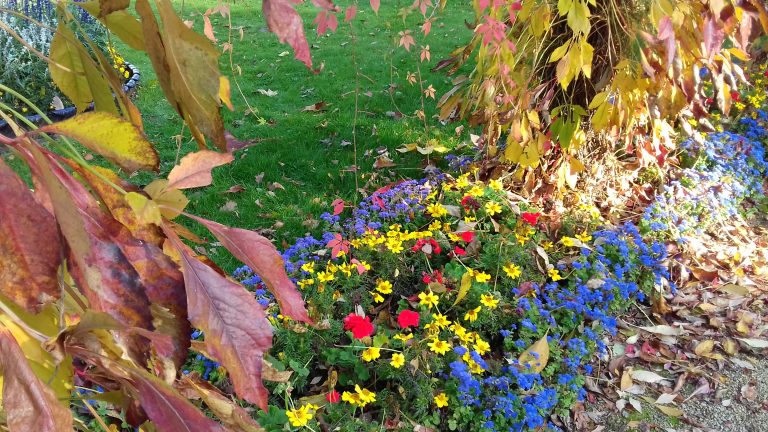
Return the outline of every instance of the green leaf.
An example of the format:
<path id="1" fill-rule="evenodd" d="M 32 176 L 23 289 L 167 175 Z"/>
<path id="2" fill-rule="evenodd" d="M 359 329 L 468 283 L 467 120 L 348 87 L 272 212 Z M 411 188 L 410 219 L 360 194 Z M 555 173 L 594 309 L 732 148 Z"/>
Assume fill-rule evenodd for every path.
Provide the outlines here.
<path id="1" fill-rule="evenodd" d="M 570 41 L 568 41 L 554 50 L 551 54 L 549 61 L 550 63 L 553 62 L 560 60 L 566 53 L 567 52 L 570 45 Z"/>
<path id="2" fill-rule="evenodd" d="M 139 170 L 157 170 L 159 163 L 158 155 L 153 146 L 133 124 L 120 118 L 104 112 L 87 112 L 63 121 L 44 126 L 41 131 L 63 135 L 77 140 L 86 147 L 111 161 L 127 171 L 132 172 Z"/>

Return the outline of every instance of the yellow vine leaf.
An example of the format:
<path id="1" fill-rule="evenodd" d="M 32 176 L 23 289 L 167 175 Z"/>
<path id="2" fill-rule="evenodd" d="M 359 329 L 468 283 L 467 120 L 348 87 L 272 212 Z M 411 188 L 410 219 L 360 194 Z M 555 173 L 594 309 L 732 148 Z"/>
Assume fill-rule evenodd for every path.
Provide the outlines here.
<path id="1" fill-rule="evenodd" d="M 168 180 L 162 179 L 158 179 L 146 186 L 144 190 L 159 207 L 162 216 L 169 220 L 173 219 L 181 213 L 189 202 L 189 201 L 182 191 L 172 188 L 167 188 L 168 184 Z"/>
<path id="2" fill-rule="evenodd" d="M 473 278 L 471 272 L 465 272 L 462 276 L 460 284 L 460 288 L 457 295 L 455 302 L 454 300 L 454 305 L 458 304 L 461 300 L 465 298 L 469 291 L 471 287 Z"/>
<path id="3" fill-rule="evenodd" d="M 153 201 L 141 194 L 134 192 L 130 192 L 125 195 L 126 201 L 134 212 L 137 218 L 140 222 L 145 224 L 152 223 L 160 226 L 162 223 L 162 218 L 159 206 Z"/>
<path id="4" fill-rule="evenodd" d="M 519 364 L 525 367 L 529 371 L 539 373 L 545 368 L 548 362 L 550 351 L 547 339 L 547 335 L 545 335 L 522 353 L 518 359 Z"/>

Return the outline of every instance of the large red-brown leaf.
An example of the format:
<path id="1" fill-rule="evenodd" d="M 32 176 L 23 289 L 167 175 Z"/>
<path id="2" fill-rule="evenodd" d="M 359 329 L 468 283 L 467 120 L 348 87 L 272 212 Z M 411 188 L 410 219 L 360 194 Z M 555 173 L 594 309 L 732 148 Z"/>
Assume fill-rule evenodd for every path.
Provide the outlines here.
<path id="1" fill-rule="evenodd" d="M 227 432 L 224 427 L 206 416 L 192 404 L 172 388 L 150 375 L 136 371 L 132 371 L 132 383 L 136 388 L 141 406 L 149 418 L 161 432 Z"/>
<path id="2" fill-rule="evenodd" d="M 266 238 L 253 231 L 229 227 L 198 217 L 190 216 L 202 224 L 238 259 L 251 268 L 255 273 L 259 275 L 278 302 L 283 315 L 287 316 L 294 320 L 312 323 L 307 311 L 301 294 L 286 274 L 284 262 L 274 245 Z"/>
<path id="3" fill-rule="evenodd" d="M 238 284 L 226 278 L 207 265 L 195 258 L 190 250 L 170 228 L 165 228 L 165 233 L 175 248 L 179 251 L 186 287 L 189 318 L 193 326 L 204 331 L 207 351 L 228 370 L 234 386 L 235 392 L 242 398 L 267 410 L 268 392 L 261 380 L 263 354 L 272 346 L 272 328 L 261 305 L 256 301 L 254 296 Z"/>
<path id="4" fill-rule="evenodd" d="M 48 387 L 36 376 L 27 362 L 23 352 L 10 332 L 0 327 L 0 374 L 3 378 L 2 400 L 6 418 L 7 426 L 11 432 L 43 431 L 50 432 L 71 432 L 73 420 L 69 408 L 58 401 L 53 391 Z"/>
<path id="5" fill-rule="evenodd" d="M 72 276 L 94 310 L 108 313 L 126 327 L 153 328 L 149 302 L 137 272 L 128 260 L 113 235 L 121 226 L 100 208 L 94 197 L 57 162 L 55 156 L 31 142 L 26 141 L 22 154 L 30 165 L 35 164 L 51 197 L 57 221 L 70 251 Z M 119 337 L 132 356 L 136 357 L 146 351 L 146 339 L 137 336 L 121 335 Z"/>
<path id="6" fill-rule="evenodd" d="M 295 58 L 303 62 L 307 67 L 312 68 L 312 62 L 308 43 L 304 32 L 303 23 L 301 18 L 294 8 L 293 4 L 300 3 L 302 0 L 263 0 L 262 8 L 264 16 L 267 22 L 269 30 L 276 34 L 280 42 L 289 44 L 293 49 L 295 54 Z"/>
<path id="7" fill-rule="evenodd" d="M 61 245 L 55 218 L 34 197 L 27 185 L 0 159 L 0 292 L 18 305 L 31 312 L 38 312 L 43 304 L 58 299 L 60 292 L 57 281 L 57 270 L 61 261 Z"/>

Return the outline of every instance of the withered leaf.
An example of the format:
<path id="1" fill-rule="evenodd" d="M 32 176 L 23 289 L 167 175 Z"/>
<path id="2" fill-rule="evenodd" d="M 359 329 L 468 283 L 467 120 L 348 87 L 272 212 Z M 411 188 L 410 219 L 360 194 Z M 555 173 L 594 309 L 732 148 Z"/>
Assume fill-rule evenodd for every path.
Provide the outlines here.
<path id="1" fill-rule="evenodd" d="M 168 184 L 166 187 L 170 189 L 184 189 L 207 186 L 212 183 L 212 176 L 211 172 L 213 168 L 232 162 L 234 159 L 231 153 L 223 153 L 207 150 L 202 150 L 197 152 L 188 154 L 182 158 L 179 164 L 172 169 L 168 176 Z"/>

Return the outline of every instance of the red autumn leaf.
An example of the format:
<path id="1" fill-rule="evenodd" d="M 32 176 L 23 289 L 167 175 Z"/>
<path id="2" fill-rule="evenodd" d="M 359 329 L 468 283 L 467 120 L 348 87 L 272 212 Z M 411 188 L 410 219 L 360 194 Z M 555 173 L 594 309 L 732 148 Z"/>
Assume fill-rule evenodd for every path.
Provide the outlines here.
<path id="1" fill-rule="evenodd" d="M 399 313 L 397 320 L 398 324 L 402 328 L 407 328 L 413 326 L 418 327 L 420 318 L 419 313 L 414 311 L 408 310 L 404 310 Z"/>
<path id="2" fill-rule="evenodd" d="M 35 165 L 51 198 L 60 229 L 69 247 L 71 272 L 74 279 L 94 310 L 107 313 L 127 327 L 153 328 L 149 302 L 138 274 L 116 242 L 115 235 L 123 227 L 102 210 L 95 198 L 56 161 L 57 157 L 29 141 L 21 154 L 30 165 Z M 126 335 L 117 336 L 132 356 L 139 360 L 142 353 L 146 351 L 146 341 L 141 337 Z"/>
<path id="3" fill-rule="evenodd" d="M 345 13 L 345 17 L 344 21 L 347 22 L 351 21 L 356 15 L 356 7 L 355 5 L 351 5 L 346 9 Z"/>
<path id="4" fill-rule="evenodd" d="M 234 159 L 231 153 L 222 153 L 209 150 L 203 150 L 188 154 L 182 158 L 179 164 L 172 169 L 168 176 L 168 184 L 165 188 L 172 189 L 184 189 L 207 186 L 212 183 L 212 177 L 211 172 L 213 168 L 232 162 Z"/>
<path id="5" fill-rule="evenodd" d="M 369 317 L 362 317 L 354 313 L 350 313 L 343 321 L 345 330 L 351 331 L 354 339 L 360 339 L 372 335 L 374 330 L 374 326 L 371 322 Z"/>
<path id="6" fill-rule="evenodd" d="M 333 211 L 333 215 L 338 215 L 343 211 L 344 207 L 344 200 L 340 199 L 337 199 L 332 202 Z"/>
<path id="7" fill-rule="evenodd" d="M 428 19 L 421 25 L 421 30 L 424 35 L 424 36 L 428 36 L 431 31 L 432 23 L 432 19 Z"/>
<path id="8" fill-rule="evenodd" d="M 132 371 L 132 383 L 136 388 L 139 401 L 142 407 L 159 431 L 164 432 L 227 432 L 224 427 L 206 416 L 196 407 L 172 388 L 160 380 L 145 373 L 137 371 Z"/>
<path id="9" fill-rule="evenodd" d="M 370 0 L 370 3 L 371 7 L 376 14 L 377 14 L 380 6 L 380 0 Z"/>
<path id="10" fill-rule="evenodd" d="M 364 274 L 367 270 L 367 269 L 360 261 L 356 259 L 352 259 L 350 262 L 356 266 L 356 269 L 359 275 L 360 275 Z"/>
<path id="11" fill-rule="evenodd" d="M 245 264 L 261 277 L 268 289 L 275 297 L 280 307 L 282 314 L 298 321 L 313 323 L 307 311 L 301 294 L 287 276 L 283 259 L 273 244 L 266 238 L 253 231 L 228 227 L 206 219 L 190 216 L 202 224 L 239 260 Z"/>
<path id="12" fill-rule="evenodd" d="M 399 42 L 399 46 L 403 46 L 406 50 L 406 51 L 410 51 L 410 47 L 414 45 L 415 45 L 415 41 L 413 37 L 410 33 L 410 30 L 406 30 L 404 31 L 400 31 L 399 34 L 400 37 Z"/>
<path id="13" fill-rule="evenodd" d="M 263 307 L 256 301 L 255 297 L 240 285 L 226 278 L 207 265 L 194 257 L 189 249 L 169 227 L 163 228 L 172 245 L 179 251 L 187 292 L 188 316 L 192 325 L 204 332 L 207 352 L 226 368 L 232 380 L 235 391 L 238 396 L 266 410 L 268 402 L 268 392 L 261 379 L 263 354 L 272 347 L 272 328 L 266 317 Z"/>
<path id="14" fill-rule="evenodd" d="M 270 31 L 276 34 L 281 43 L 288 43 L 293 49 L 295 54 L 295 58 L 303 62 L 307 67 L 312 68 L 312 62 L 308 43 L 305 36 L 302 19 L 298 13 L 294 9 L 293 4 L 301 2 L 294 0 L 263 0 L 262 9 Z"/>
<path id="15" fill-rule="evenodd" d="M 61 258 L 61 245 L 57 226 L 52 214 L 36 201 L 33 194 L 24 182 L 0 158 L 0 217 L 0 292 L 16 304 L 31 312 L 38 312 L 41 305 L 58 299 L 60 294 L 57 278 L 57 271 Z"/>
<path id="16" fill-rule="evenodd" d="M 317 25 L 317 31 L 318 35 L 322 35 L 326 33 L 329 28 L 334 32 L 337 30 L 338 22 L 336 15 L 330 12 L 324 10 L 319 12 L 317 16 L 313 22 Z"/>
<path id="17" fill-rule="evenodd" d="M 68 406 L 59 402 L 53 391 L 35 375 L 27 361 L 22 350 L 11 333 L 5 329 L 0 327 L 0 372 L 3 376 L 2 399 L 5 415 L 6 425 L 10 431 L 71 432 L 73 428 L 73 419 Z"/>
<path id="18" fill-rule="evenodd" d="M 343 252 L 345 254 L 349 252 L 349 241 L 343 240 L 341 234 L 336 233 L 334 238 L 327 243 L 326 247 L 330 247 L 332 250 L 331 256 L 335 259 Z"/>

